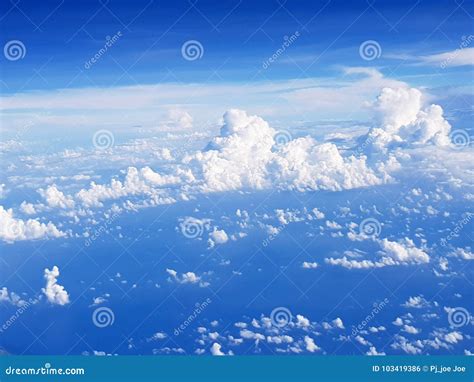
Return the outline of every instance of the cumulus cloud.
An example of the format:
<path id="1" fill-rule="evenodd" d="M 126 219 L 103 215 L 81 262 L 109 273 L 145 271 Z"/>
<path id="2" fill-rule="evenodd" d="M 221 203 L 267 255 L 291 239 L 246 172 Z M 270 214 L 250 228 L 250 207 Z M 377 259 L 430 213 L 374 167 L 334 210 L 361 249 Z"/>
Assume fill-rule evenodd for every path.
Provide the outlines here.
<path id="1" fill-rule="evenodd" d="M 385 352 L 381 352 L 377 351 L 377 349 L 373 346 L 372 346 L 368 349 L 370 350 L 366 352 L 366 355 L 373 356 L 383 356 L 387 354 Z"/>
<path id="2" fill-rule="evenodd" d="M 450 124 L 446 121 L 443 115 L 443 109 L 438 105 L 431 105 L 423 109 L 422 94 L 418 89 L 405 87 L 397 88 L 384 88 L 372 106 L 376 119 L 376 126 L 370 130 L 367 136 L 362 139 L 366 146 L 376 151 L 383 151 L 388 149 L 393 146 L 410 145 L 421 145 L 432 144 L 438 146 L 446 146 L 450 144 L 450 140 L 449 135 L 451 128 Z"/>
<path id="3" fill-rule="evenodd" d="M 50 270 L 46 268 L 44 271 L 44 277 L 46 281 L 46 285 L 45 288 L 42 288 L 42 291 L 47 298 L 50 303 L 58 305 L 65 305 L 69 303 L 69 295 L 65 288 L 57 283 L 57 278 L 60 274 L 59 269 L 56 265 Z"/>
<path id="4" fill-rule="evenodd" d="M 220 343 L 214 342 L 216 343 L 213 343 L 210 349 L 211 354 L 214 356 L 222 356 L 227 355 L 220 349 L 222 349 L 222 345 L 218 344 Z M 231 353 L 228 354 L 231 355 Z"/>
<path id="5" fill-rule="evenodd" d="M 326 258 L 325 263 L 332 265 L 341 266 L 348 269 L 360 269 L 379 268 L 387 266 L 418 264 L 422 264 L 429 263 L 430 259 L 429 255 L 424 250 L 417 248 L 411 239 L 405 238 L 396 242 L 387 240 L 389 239 L 378 240 L 381 251 L 377 252 L 380 258 L 372 260 L 373 259 L 364 259 L 360 260 L 356 259 L 350 259 L 346 256 L 339 258 Z"/>
<path id="6" fill-rule="evenodd" d="M 210 285 L 206 282 L 203 282 L 200 276 L 197 275 L 193 272 L 186 272 L 180 275 L 179 275 L 177 271 L 172 269 L 166 269 L 166 272 L 171 276 L 170 280 L 173 280 L 181 284 L 195 284 L 199 283 L 200 287 L 204 287 Z"/>
<path id="7" fill-rule="evenodd" d="M 19 296 L 19 295 L 14 292 L 9 292 L 7 288 L 3 286 L 0 290 L 0 302 L 7 302 L 13 305 L 21 307 L 27 304 L 28 303 Z"/>
<path id="8" fill-rule="evenodd" d="M 12 209 L 5 210 L 3 206 L 0 206 L 0 239 L 9 242 L 47 238 L 49 237 L 54 238 L 65 236 L 65 233 L 60 231 L 52 222 L 42 223 L 37 219 L 30 219 L 26 220 L 18 219 L 14 217 Z"/>
<path id="9" fill-rule="evenodd" d="M 200 189 L 205 192 L 236 190 L 248 188 L 255 189 L 267 189 L 273 187 L 300 190 L 342 190 L 384 183 L 390 177 L 385 173 L 378 173 L 367 166 L 365 157 L 343 157 L 335 145 L 331 143 L 319 143 L 310 137 L 296 138 L 278 146 L 274 137 L 279 133 L 269 126 L 267 122 L 257 116 L 252 116 L 241 110 L 230 110 L 224 114 L 224 121 L 220 134 L 210 142 L 206 150 L 189 156 L 185 160 L 201 180 Z"/>
<path id="10" fill-rule="evenodd" d="M 304 338 L 305 346 L 306 350 L 310 352 L 314 352 L 320 350 L 320 348 L 315 344 L 314 339 L 308 336 L 305 336 Z"/>
<path id="11" fill-rule="evenodd" d="M 74 207 L 74 203 L 73 199 L 69 196 L 65 196 L 63 192 L 59 191 L 55 185 L 50 185 L 46 190 L 42 189 L 38 190 L 39 194 L 44 198 L 49 206 L 55 208 L 61 208 L 65 209 Z"/>
<path id="12" fill-rule="evenodd" d="M 121 198 L 126 196 L 143 194 L 148 195 L 155 204 L 159 204 L 160 195 L 159 191 L 155 189 L 163 186 L 167 186 L 180 183 L 183 179 L 178 176 L 170 175 L 162 175 L 154 171 L 149 167 L 145 167 L 139 170 L 134 167 L 128 167 L 124 182 L 114 179 L 112 179 L 109 185 L 99 185 L 92 181 L 89 188 L 80 190 L 75 196 L 84 206 L 102 206 L 103 201 Z M 166 202 L 166 197 L 162 202 Z"/>
<path id="13" fill-rule="evenodd" d="M 218 230 L 217 228 L 213 228 L 215 229 L 209 234 L 209 241 L 210 247 L 214 247 L 215 244 L 225 244 L 229 239 L 227 233 L 223 230 Z"/>

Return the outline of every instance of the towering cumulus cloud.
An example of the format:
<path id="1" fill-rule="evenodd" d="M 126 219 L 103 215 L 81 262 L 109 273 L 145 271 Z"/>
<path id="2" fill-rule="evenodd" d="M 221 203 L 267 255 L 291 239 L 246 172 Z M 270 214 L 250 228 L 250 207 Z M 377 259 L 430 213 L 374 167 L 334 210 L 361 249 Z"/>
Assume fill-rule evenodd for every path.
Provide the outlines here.
<path id="1" fill-rule="evenodd" d="M 412 88 L 384 88 L 381 93 L 377 98 L 373 105 L 376 116 L 377 126 L 370 131 L 367 138 L 373 148 L 378 151 L 383 151 L 392 146 L 407 145 L 433 144 L 437 146 L 445 146 L 450 143 L 449 134 L 451 127 L 449 123 L 444 119 L 442 108 L 438 105 L 431 105 L 422 110 L 422 94 L 419 90 Z"/>
<path id="2" fill-rule="evenodd" d="M 50 303 L 58 305 L 65 305 L 69 303 L 69 294 L 62 285 L 57 284 L 57 278 L 60 274 L 57 266 L 53 266 L 52 270 L 46 269 L 44 271 L 44 277 L 46 281 L 46 286 L 41 290 L 47 298 Z"/>
<path id="3" fill-rule="evenodd" d="M 185 163 L 191 164 L 193 170 L 201 181 L 201 189 L 206 192 L 234 190 L 245 188 L 263 189 L 275 187 L 283 189 L 310 190 L 339 190 L 380 184 L 389 179 L 388 175 L 368 168 L 364 155 L 357 158 L 353 156 L 343 157 L 336 146 L 331 143 L 320 143 L 310 137 L 298 138 L 277 146 L 274 138 L 277 132 L 260 117 L 248 115 L 245 111 L 231 110 L 225 113 L 220 135 L 212 140 L 205 151 L 200 151 L 186 158 Z"/>

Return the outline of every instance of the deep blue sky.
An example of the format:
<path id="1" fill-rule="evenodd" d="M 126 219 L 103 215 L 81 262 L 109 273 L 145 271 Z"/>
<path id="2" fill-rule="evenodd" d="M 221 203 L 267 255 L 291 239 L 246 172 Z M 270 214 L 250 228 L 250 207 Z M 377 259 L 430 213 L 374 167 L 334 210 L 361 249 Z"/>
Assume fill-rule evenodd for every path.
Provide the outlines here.
<path id="1" fill-rule="evenodd" d="M 391 57 L 395 55 L 426 55 L 455 50 L 459 45 L 463 36 L 471 34 L 474 3 L 466 1 L 373 1 L 339 1 L 335 0 L 313 1 L 198 1 L 112 1 L 98 1 L 19 1 L 16 6 L 8 0 L 0 4 L 2 45 L 11 40 L 20 40 L 26 45 L 27 53 L 24 59 L 12 62 L 2 56 L 1 65 L 3 81 L 2 90 L 8 93 L 36 89 L 93 86 L 110 86 L 143 83 L 172 82 L 249 81 L 271 79 L 303 78 L 309 76 L 324 76 L 336 71 L 339 66 L 375 66 L 374 62 L 368 62 L 361 59 L 358 53 L 359 44 L 366 40 L 377 40 L 382 47 L 383 54 L 376 66 L 398 75 L 419 74 L 421 69 L 415 65 L 402 65 Z M 270 70 L 262 71 L 262 63 L 280 47 L 284 37 L 292 34 L 298 30 L 302 35 Z M 124 35 L 91 70 L 84 70 L 84 63 L 103 46 L 106 36 L 113 36 L 119 30 Z M 190 62 L 181 57 L 181 45 L 188 40 L 199 40 L 205 48 L 202 60 Z"/>

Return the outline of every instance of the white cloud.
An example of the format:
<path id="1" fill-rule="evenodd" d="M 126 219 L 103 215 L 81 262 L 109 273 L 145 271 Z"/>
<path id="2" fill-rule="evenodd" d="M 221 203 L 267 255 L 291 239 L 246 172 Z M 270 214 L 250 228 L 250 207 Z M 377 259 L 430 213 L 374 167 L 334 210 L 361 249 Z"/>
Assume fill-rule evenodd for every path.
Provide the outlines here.
<path id="1" fill-rule="evenodd" d="M 34 205 L 25 201 L 23 201 L 20 205 L 20 209 L 24 214 L 31 215 L 36 214 L 36 209 Z"/>
<path id="2" fill-rule="evenodd" d="M 114 179 L 112 179 L 109 185 L 99 185 L 92 181 L 89 188 L 80 190 L 75 196 L 80 202 L 86 206 L 101 206 L 103 201 L 116 199 L 131 195 L 148 195 L 153 203 L 151 204 L 159 204 L 160 192 L 153 187 L 159 187 L 176 184 L 182 181 L 180 177 L 169 175 L 162 175 L 153 171 L 150 167 L 145 167 L 139 170 L 134 167 L 128 167 L 124 182 Z M 166 203 L 166 197 L 161 201 Z"/>
<path id="3" fill-rule="evenodd" d="M 305 269 L 314 269 L 318 267 L 318 264 L 315 262 L 306 262 L 306 261 L 302 263 L 302 267 Z"/>
<path id="4" fill-rule="evenodd" d="M 443 68 L 447 67 L 468 66 L 474 66 L 474 48 L 464 47 L 456 50 L 425 56 L 420 57 L 420 61 L 431 64 L 439 65 Z M 469 37 L 472 38 L 472 36 Z"/>
<path id="5" fill-rule="evenodd" d="M 320 348 L 315 344 L 314 339 L 308 336 L 305 336 L 304 338 L 305 346 L 306 350 L 310 352 L 314 352 L 320 350 Z"/>
<path id="6" fill-rule="evenodd" d="M 9 242 L 47 238 L 50 237 L 61 237 L 65 236 L 65 233 L 60 231 L 52 222 L 42 223 L 37 219 L 30 219 L 26 220 L 18 219 L 14 217 L 12 209 L 5 210 L 3 206 L 0 206 L 0 239 Z"/>
<path id="7" fill-rule="evenodd" d="M 444 336 L 444 340 L 449 343 L 451 344 L 455 344 L 460 341 L 463 340 L 463 336 L 460 332 L 454 331 L 449 333 L 448 333 Z"/>
<path id="8" fill-rule="evenodd" d="M 212 355 L 215 356 L 224 356 L 225 354 L 226 353 L 222 352 L 222 346 L 218 343 L 214 342 L 216 343 L 213 343 L 210 350 Z"/>
<path id="9" fill-rule="evenodd" d="M 446 146 L 450 144 L 450 140 L 449 135 L 451 128 L 450 124 L 444 119 L 442 108 L 438 105 L 430 105 L 422 110 L 422 93 L 418 89 L 403 87 L 397 88 L 384 88 L 372 106 L 376 116 L 377 125 L 372 128 L 364 140 L 366 145 L 376 151 L 386 150 L 390 146 L 407 144 L 420 145 L 433 144 L 439 146 Z"/>
<path id="10" fill-rule="evenodd" d="M 420 330 L 411 325 L 404 325 L 402 330 L 407 333 L 412 334 L 418 334 Z"/>
<path id="11" fill-rule="evenodd" d="M 57 283 L 57 278 L 60 273 L 58 268 L 59 267 L 55 266 L 50 270 L 46 268 L 44 271 L 44 277 L 46 281 L 46 284 L 45 288 L 42 288 L 42 291 L 47 298 L 50 303 L 60 305 L 65 305 L 69 303 L 69 295 L 65 288 Z"/>
<path id="12" fill-rule="evenodd" d="M 430 259 L 427 253 L 420 249 L 416 247 L 411 239 L 406 238 L 398 242 L 393 242 L 386 239 L 380 240 L 380 245 L 384 255 L 388 257 L 397 263 L 414 263 L 418 264 L 427 263 L 431 260 Z"/>
<path id="13" fill-rule="evenodd" d="M 382 250 L 378 253 L 381 258 L 373 260 L 367 259 L 360 260 L 348 259 L 346 255 L 341 258 L 325 258 L 326 264 L 341 266 L 350 269 L 360 269 L 379 268 L 389 266 L 415 264 L 421 264 L 428 263 L 430 259 L 429 255 L 421 249 L 417 248 L 412 240 L 407 238 L 405 238 L 397 242 L 392 242 L 387 239 L 379 240 L 377 241 L 381 249 Z"/>
<path id="14" fill-rule="evenodd" d="M 297 321 L 296 322 L 296 326 L 300 328 L 306 328 L 310 326 L 310 320 L 303 316 L 304 315 L 297 314 L 296 317 Z"/>
<path id="15" fill-rule="evenodd" d="M 330 143 L 320 144 L 310 137 L 298 138 L 277 147 L 274 137 L 277 133 L 261 117 L 251 116 L 240 110 L 231 110 L 225 113 L 220 135 L 212 140 L 205 151 L 200 151 L 186 158 L 184 162 L 191 166 L 201 183 L 200 188 L 205 192 L 237 190 L 249 188 L 254 189 L 267 189 L 273 187 L 302 191 L 307 190 L 340 190 L 382 184 L 390 178 L 385 172 L 379 174 L 374 170 L 368 168 L 365 157 L 343 157 L 334 144 Z"/>
<path id="16" fill-rule="evenodd" d="M 200 277 L 193 272 L 186 272 L 180 275 L 175 270 L 171 269 L 166 269 L 166 271 L 171 277 L 171 279 L 181 284 L 194 284 L 198 283 L 202 287 L 208 286 L 209 284 L 205 282 L 202 281 Z"/>
<path id="17" fill-rule="evenodd" d="M 210 239 L 211 247 L 215 244 L 214 243 L 218 244 L 222 244 L 226 243 L 229 239 L 227 233 L 223 230 L 218 230 L 217 228 L 213 228 L 215 229 L 209 234 Z"/>
<path id="18" fill-rule="evenodd" d="M 376 348 L 373 346 L 372 346 L 368 349 L 370 350 L 366 352 L 366 355 L 373 356 L 382 356 L 386 355 L 385 352 L 378 352 Z"/>
<path id="19" fill-rule="evenodd" d="M 450 256 L 457 257 L 458 257 L 464 260 L 474 260 L 474 253 L 472 252 L 468 249 L 460 248 L 455 248 L 457 249 L 450 253 Z"/>
<path id="20" fill-rule="evenodd" d="M 0 302 L 7 302 L 13 305 L 20 307 L 24 306 L 28 303 L 27 302 L 23 300 L 20 296 L 13 292 L 9 292 L 7 288 L 3 286 L 0 290 Z"/>
<path id="21" fill-rule="evenodd" d="M 44 198 L 49 206 L 55 208 L 61 208 L 65 209 L 69 208 L 70 209 L 74 207 L 74 202 L 70 196 L 65 196 L 62 192 L 57 189 L 56 185 L 50 185 L 46 190 L 42 189 L 38 190 L 39 194 Z"/>
<path id="22" fill-rule="evenodd" d="M 401 304 L 405 307 L 410 308 L 421 308 L 429 306 L 429 302 L 422 296 L 421 295 L 419 296 L 412 296 L 403 304 Z"/>

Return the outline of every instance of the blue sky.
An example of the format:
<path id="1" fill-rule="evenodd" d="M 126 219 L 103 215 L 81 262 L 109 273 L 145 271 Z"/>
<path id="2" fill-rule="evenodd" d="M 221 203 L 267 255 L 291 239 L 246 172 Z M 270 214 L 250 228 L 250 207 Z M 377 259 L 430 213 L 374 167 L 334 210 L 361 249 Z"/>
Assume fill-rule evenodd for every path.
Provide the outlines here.
<path id="1" fill-rule="evenodd" d="M 412 60 L 405 61 L 393 57 L 419 57 L 458 49 L 463 34 L 470 35 L 473 7 L 469 2 L 440 1 L 435 3 L 426 1 L 378 2 L 356 1 L 349 3 L 341 1 L 292 2 L 263 1 L 259 2 L 233 1 L 219 3 L 202 1 L 194 2 L 178 1 L 171 4 L 148 1 L 123 2 L 119 1 L 104 2 L 86 1 L 79 8 L 72 2 L 49 2 L 43 5 L 33 1 L 22 1 L 16 6 L 9 2 L 3 2 L 1 27 L 4 40 L 16 39 L 23 41 L 27 48 L 27 56 L 20 63 L 1 61 L 5 80 L 3 90 L 11 94 L 15 91 L 72 87 L 147 84 L 161 82 L 238 82 L 327 76 L 333 74 L 339 66 L 376 66 L 396 76 L 437 74 L 438 69 L 414 66 Z M 289 49 L 285 60 L 274 65 L 270 70 L 262 71 L 261 64 L 282 44 L 284 37 L 299 31 L 302 35 Z M 105 58 L 90 70 L 84 70 L 84 63 L 102 47 L 106 36 L 112 36 L 119 31 L 124 35 Z M 383 54 L 377 62 L 365 62 L 358 54 L 359 45 L 365 40 L 377 40 L 381 46 Z M 189 40 L 201 41 L 205 52 L 201 60 L 190 63 L 182 59 L 180 49 L 182 44 Z M 444 83 L 441 78 L 432 78 L 430 84 Z"/>
<path id="2" fill-rule="evenodd" d="M 472 2 L 433 1 L 286 1 L 158 1 L 7 2 L 0 4 L 3 54 L 0 61 L 0 138 L 0 352 L 19 354 L 214 354 L 365 354 L 473 354 L 473 209 L 474 195 L 472 145 L 474 39 Z"/>

